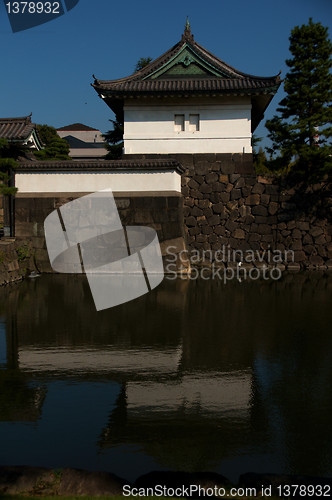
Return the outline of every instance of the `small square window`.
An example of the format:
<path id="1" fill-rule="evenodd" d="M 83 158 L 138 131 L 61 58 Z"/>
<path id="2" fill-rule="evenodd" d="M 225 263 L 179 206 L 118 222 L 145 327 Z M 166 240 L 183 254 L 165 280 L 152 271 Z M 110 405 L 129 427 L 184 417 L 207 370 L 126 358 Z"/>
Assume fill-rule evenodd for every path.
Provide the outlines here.
<path id="1" fill-rule="evenodd" d="M 194 132 L 199 131 L 199 127 L 200 115 L 198 114 L 190 114 L 189 117 L 189 130 L 190 132 Z"/>
<path id="2" fill-rule="evenodd" d="M 174 128 L 175 132 L 179 132 L 184 131 L 185 127 L 185 115 L 183 114 L 177 114 L 175 115 L 174 116 Z"/>

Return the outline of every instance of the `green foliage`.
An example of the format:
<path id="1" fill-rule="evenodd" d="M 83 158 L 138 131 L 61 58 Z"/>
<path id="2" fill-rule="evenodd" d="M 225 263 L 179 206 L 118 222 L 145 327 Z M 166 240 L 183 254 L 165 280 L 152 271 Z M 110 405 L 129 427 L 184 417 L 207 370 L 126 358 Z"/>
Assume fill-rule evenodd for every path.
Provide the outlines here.
<path id="1" fill-rule="evenodd" d="M 110 120 L 113 125 L 113 129 L 102 135 L 107 143 L 106 148 L 108 152 L 105 158 L 109 160 L 115 160 L 120 158 L 122 154 L 123 144 L 123 138 L 124 128 L 123 123 L 118 120 Z"/>
<path id="2" fill-rule="evenodd" d="M 268 167 L 268 161 L 266 157 L 265 153 L 262 147 L 260 147 L 258 153 L 254 153 L 254 167 L 257 174 L 263 174 L 261 175 L 269 174 L 271 173 Z"/>
<path id="3" fill-rule="evenodd" d="M 46 161 L 59 160 L 61 161 L 70 160 L 69 153 L 69 146 L 67 142 L 58 135 L 56 129 L 47 125 L 38 125 L 38 132 L 42 142 L 46 146 L 42 150 L 35 152 L 35 155 L 38 160 Z"/>
<path id="4" fill-rule="evenodd" d="M 21 246 L 16 248 L 16 252 L 18 256 L 18 261 L 22 261 L 29 258 L 30 256 L 30 250 L 28 246 L 27 245 L 23 245 Z"/>
<path id="5" fill-rule="evenodd" d="M 10 172 L 15 169 L 17 165 L 16 161 L 12 158 L 7 156 L 11 154 L 11 149 L 9 144 L 6 139 L 0 139 L 0 195 L 13 195 L 17 192 L 17 188 L 9 186 L 10 176 Z"/>
<path id="6" fill-rule="evenodd" d="M 121 121 L 117 116 L 116 120 L 109 120 L 113 125 L 113 129 L 103 134 L 103 138 L 104 138 L 107 144 L 105 146 L 108 152 L 105 157 L 106 159 L 111 160 L 115 160 L 121 158 L 124 142 L 123 144 L 124 125 L 122 119 Z M 134 73 L 135 73 L 149 64 L 153 60 L 149 57 L 145 58 L 143 57 L 138 60 L 136 64 Z"/>
<path id="7" fill-rule="evenodd" d="M 137 61 L 134 72 L 135 73 L 147 66 L 152 60 L 152 58 L 148 57 L 142 57 Z"/>
<path id="8" fill-rule="evenodd" d="M 280 115 L 274 117 L 266 122 L 266 126 L 269 132 L 268 136 L 272 142 L 272 147 L 267 150 L 271 156 L 270 168 L 274 170 L 284 170 L 289 171 L 308 181 L 317 180 L 332 172 L 331 141 L 332 129 L 329 125 L 332 118 L 332 76 L 330 72 L 332 65 L 331 55 L 332 51 L 332 44 L 328 37 L 328 30 L 319 23 L 314 23 L 310 17 L 308 25 L 297 26 L 291 31 L 290 46 L 291 59 L 286 60 L 286 64 L 290 69 L 285 78 L 284 85 L 286 96 L 279 104 L 277 111 Z M 319 134 L 319 144 L 314 140 L 317 133 Z"/>

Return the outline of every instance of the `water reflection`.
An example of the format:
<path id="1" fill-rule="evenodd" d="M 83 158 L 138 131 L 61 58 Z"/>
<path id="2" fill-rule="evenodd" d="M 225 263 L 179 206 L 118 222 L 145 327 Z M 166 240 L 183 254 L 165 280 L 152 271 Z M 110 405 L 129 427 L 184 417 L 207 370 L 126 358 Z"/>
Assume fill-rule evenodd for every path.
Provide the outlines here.
<path id="1" fill-rule="evenodd" d="M 224 284 L 217 281 L 167 281 L 149 294 L 127 304 L 96 313 L 85 276 L 45 276 L 0 291 L 0 439 L 4 445 L 0 451 L 0 463 L 86 467 L 92 469 L 107 469 L 131 479 L 152 469 L 169 469 L 194 471 L 216 470 L 235 480 L 240 473 L 249 471 L 328 475 L 332 472 L 332 432 L 330 418 L 332 412 L 331 309 L 332 276 L 316 273 L 285 275 L 281 282 L 268 281 Z"/>

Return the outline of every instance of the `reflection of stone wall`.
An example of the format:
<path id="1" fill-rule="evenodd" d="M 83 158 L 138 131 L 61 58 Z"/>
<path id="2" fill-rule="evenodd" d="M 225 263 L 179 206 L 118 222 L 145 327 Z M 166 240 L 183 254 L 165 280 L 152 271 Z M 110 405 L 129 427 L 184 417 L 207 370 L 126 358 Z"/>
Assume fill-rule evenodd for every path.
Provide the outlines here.
<path id="1" fill-rule="evenodd" d="M 216 251 L 224 247 L 234 250 L 252 250 L 260 252 L 268 250 L 293 251 L 295 263 L 291 262 L 287 253 L 288 263 L 294 268 L 332 268 L 332 226 L 331 221 L 332 199 L 331 187 L 321 184 L 315 185 L 308 188 L 282 186 L 278 181 L 255 175 L 253 167 L 251 154 L 196 154 L 192 155 L 168 155 L 171 159 L 175 159 L 186 169 L 182 177 L 182 193 L 184 197 L 184 215 L 187 243 L 190 249 Z M 127 155 L 131 158 L 156 159 L 159 155 Z"/>
<path id="2" fill-rule="evenodd" d="M 0 240 L 0 286 L 23 279 L 29 271 L 31 271 L 35 269 L 33 256 L 34 252 L 30 241 L 20 240 L 22 241 L 14 241 Z"/>
<path id="3" fill-rule="evenodd" d="M 183 199 L 180 193 L 166 193 L 141 193 L 137 194 L 129 193 L 114 194 L 121 220 L 124 226 L 135 225 L 148 226 L 154 228 L 157 232 L 163 254 L 168 245 L 175 246 L 180 252 L 184 247 Z M 39 270 L 45 272 L 52 272 L 48 257 L 44 235 L 44 220 L 52 211 L 73 200 L 88 193 L 64 193 L 37 197 L 33 194 L 18 194 L 15 201 L 15 234 L 17 239 L 24 238 L 30 240 L 35 250 L 36 262 Z"/>

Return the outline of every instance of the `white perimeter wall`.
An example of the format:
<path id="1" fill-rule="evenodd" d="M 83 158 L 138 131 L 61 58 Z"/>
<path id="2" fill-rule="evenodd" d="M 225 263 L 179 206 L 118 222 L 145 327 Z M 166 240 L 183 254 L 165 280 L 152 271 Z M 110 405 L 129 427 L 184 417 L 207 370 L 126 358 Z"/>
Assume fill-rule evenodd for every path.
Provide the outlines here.
<path id="1" fill-rule="evenodd" d="M 106 172 L 85 172 L 33 173 L 16 173 L 15 178 L 15 184 L 18 189 L 18 194 L 29 193 L 88 193 L 106 189 L 110 189 L 115 192 L 177 191 L 181 193 L 181 176 L 176 170 L 164 172 Z"/>
<path id="2" fill-rule="evenodd" d="M 211 105 L 207 104 L 145 105 L 137 106 L 137 101 L 132 103 L 126 102 L 124 108 L 124 146 L 126 154 L 151 153 L 155 154 L 164 153 L 251 153 L 251 105 L 249 100 L 242 100 L 238 103 Z M 200 114 L 200 131 L 189 132 L 189 114 Z M 174 126 L 174 114 L 185 114 L 185 131 L 176 132 Z"/>

